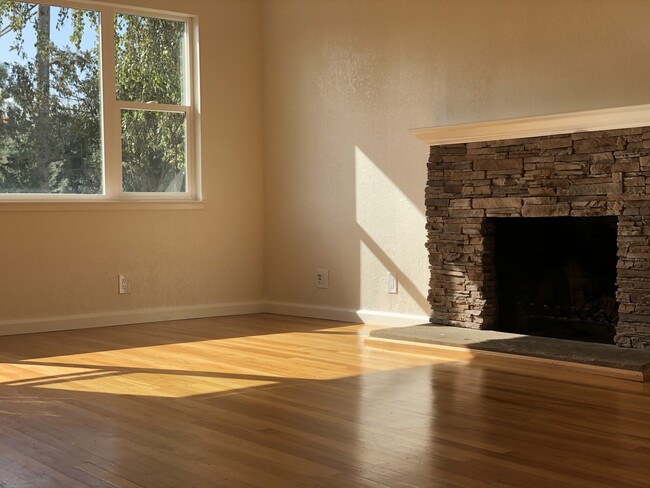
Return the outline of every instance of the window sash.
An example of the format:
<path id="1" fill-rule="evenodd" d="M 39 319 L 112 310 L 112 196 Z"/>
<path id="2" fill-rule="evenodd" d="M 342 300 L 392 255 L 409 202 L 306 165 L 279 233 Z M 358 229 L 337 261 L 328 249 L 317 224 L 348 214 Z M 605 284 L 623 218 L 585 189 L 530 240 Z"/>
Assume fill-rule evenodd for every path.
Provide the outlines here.
<path id="1" fill-rule="evenodd" d="M 110 5 L 98 2 L 89 3 L 71 0 L 20 0 L 25 2 L 61 7 L 95 11 L 99 13 L 100 89 L 103 166 L 103 193 L 94 195 L 49 193 L 42 194 L 16 193 L 8 194 L 0 192 L 0 201 L 52 202 L 61 201 L 81 202 L 118 201 L 175 201 L 200 200 L 199 166 L 197 162 L 198 154 L 196 131 L 197 124 L 196 93 L 195 25 L 192 17 L 149 9 Z M 116 89 L 114 17 L 117 13 L 171 20 L 185 23 L 184 64 L 185 93 L 183 98 L 187 105 L 177 105 L 118 101 Z M 130 110 L 185 113 L 186 119 L 186 192 L 124 192 L 122 188 L 122 157 L 121 110 Z"/>
<path id="2" fill-rule="evenodd" d="M 185 160 L 186 166 L 185 170 L 186 176 L 185 178 L 186 192 L 127 192 L 123 191 L 123 179 L 121 179 L 120 189 L 122 198 L 142 198 L 146 199 L 153 198 L 158 198 L 159 195 L 180 195 L 184 196 L 190 192 L 190 154 L 192 145 L 189 142 L 190 125 L 192 120 L 191 113 L 191 107 L 182 105 L 175 105 L 148 103 L 129 102 L 118 102 L 120 120 L 123 111 L 127 110 L 142 111 L 146 111 L 158 113 L 170 113 L 183 114 L 185 117 Z M 120 123 L 120 151 L 122 146 L 122 132 Z M 124 168 L 120 159 L 120 172 Z"/>

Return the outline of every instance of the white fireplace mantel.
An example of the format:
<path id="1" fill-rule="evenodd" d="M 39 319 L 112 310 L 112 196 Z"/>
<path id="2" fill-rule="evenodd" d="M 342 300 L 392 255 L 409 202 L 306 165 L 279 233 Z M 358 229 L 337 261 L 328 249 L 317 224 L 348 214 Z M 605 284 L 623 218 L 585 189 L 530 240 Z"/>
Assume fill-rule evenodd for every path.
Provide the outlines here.
<path id="1" fill-rule="evenodd" d="M 650 105 L 632 106 L 540 116 L 444 126 L 416 129 L 408 131 L 429 146 L 447 144 L 488 141 L 531 137 L 581 132 L 650 126 Z"/>

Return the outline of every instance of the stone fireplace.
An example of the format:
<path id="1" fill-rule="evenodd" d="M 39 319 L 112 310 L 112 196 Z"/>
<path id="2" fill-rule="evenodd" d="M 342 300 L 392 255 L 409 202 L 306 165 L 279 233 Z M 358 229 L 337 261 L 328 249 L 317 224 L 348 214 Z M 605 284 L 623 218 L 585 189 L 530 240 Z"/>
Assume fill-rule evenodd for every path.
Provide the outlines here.
<path id="1" fill-rule="evenodd" d="M 480 141 L 431 145 L 426 192 L 426 211 L 431 278 L 428 298 L 432 308 L 431 323 L 471 328 L 508 330 L 508 323 L 517 331 L 537 333 L 560 337 L 570 328 L 589 329 L 585 337 L 566 337 L 613 343 L 623 347 L 650 348 L 650 149 L 650 127 L 629 128 Z"/>

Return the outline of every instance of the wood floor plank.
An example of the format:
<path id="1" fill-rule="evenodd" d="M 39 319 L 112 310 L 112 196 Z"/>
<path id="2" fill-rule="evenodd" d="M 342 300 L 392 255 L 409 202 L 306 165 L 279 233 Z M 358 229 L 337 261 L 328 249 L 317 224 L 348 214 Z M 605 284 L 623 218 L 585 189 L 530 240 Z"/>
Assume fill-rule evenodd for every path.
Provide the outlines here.
<path id="1" fill-rule="evenodd" d="M 0 487 L 131 488 L 229 488 L 344 487 L 401 488 L 546 487 L 619 488 L 650 487 L 650 385 L 559 370 L 539 375 L 530 368 L 492 367 L 484 361 L 452 360 L 364 349 L 362 338 L 368 326 L 266 314 L 259 314 L 0 338 Z"/>

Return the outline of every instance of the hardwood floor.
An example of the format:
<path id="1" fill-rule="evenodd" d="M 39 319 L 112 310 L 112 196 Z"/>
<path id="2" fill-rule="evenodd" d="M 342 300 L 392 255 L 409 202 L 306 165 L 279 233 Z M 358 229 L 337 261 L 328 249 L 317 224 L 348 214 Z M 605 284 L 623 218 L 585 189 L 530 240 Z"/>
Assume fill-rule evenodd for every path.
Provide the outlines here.
<path id="1" fill-rule="evenodd" d="M 128 488 L 271 487 L 578 487 L 627 488 L 650 487 L 650 388 L 648 384 L 569 373 L 492 369 L 479 362 L 446 360 L 363 349 L 359 325 L 263 314 L 0 338 L 0 487 Z"/>

